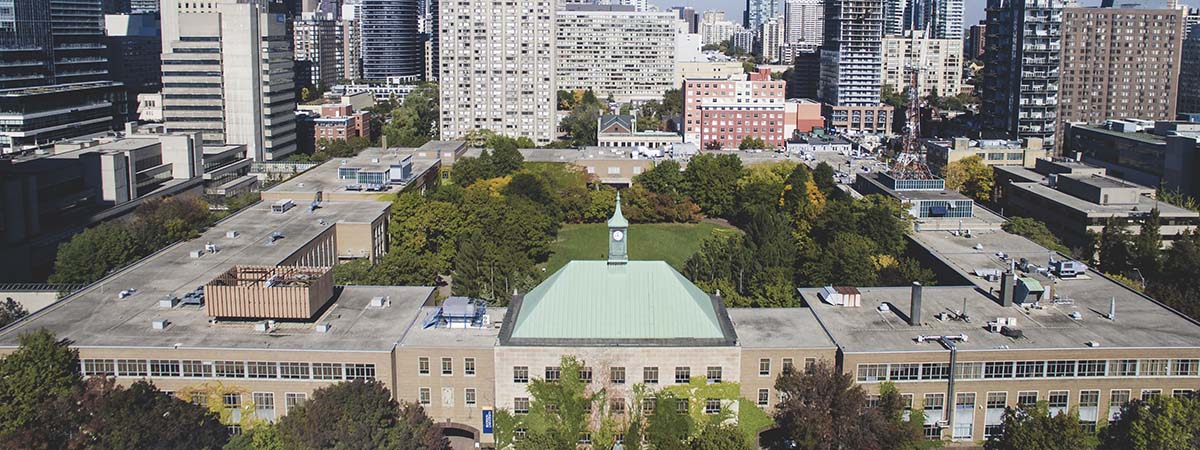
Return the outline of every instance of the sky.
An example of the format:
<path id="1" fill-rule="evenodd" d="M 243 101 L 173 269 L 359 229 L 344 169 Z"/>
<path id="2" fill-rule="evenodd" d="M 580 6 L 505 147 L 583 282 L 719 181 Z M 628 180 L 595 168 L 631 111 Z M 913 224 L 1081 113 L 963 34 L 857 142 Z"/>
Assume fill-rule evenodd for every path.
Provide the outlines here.
<path id="1" fill-rule="evenodd" d="M 650 3 L 654 4 L 665 10 L 672 6 L 692 6 L 698 11 L 717 9 L 725 9 L 727 19 L 736 22 L 740 23 L 745 4 L 744 0 L 651 0 Z M 965 27 L 975 24 L 984 19 L 986 0 L 965 0 Z M 1181 0 L 1180 4 L 1186 4 L 1193 8 L 1200 7 L 1200 0 Z M 1079 0 L 1082 6 L 1096 6 L 1100 5 L 1100 0 Z"/>

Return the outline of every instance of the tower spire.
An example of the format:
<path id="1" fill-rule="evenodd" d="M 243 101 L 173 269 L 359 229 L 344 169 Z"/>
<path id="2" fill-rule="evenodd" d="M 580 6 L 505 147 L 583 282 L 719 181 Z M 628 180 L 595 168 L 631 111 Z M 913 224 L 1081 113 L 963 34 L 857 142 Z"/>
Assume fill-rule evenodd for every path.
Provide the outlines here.
<path id="1" fill-rule="evenodd" d="M 614 213 L 607 222 L 609 230 L 609 241 L 608 264 L 613 265 L 621 265 L 626 264 L 628 260 L 627 249 L 627 238 L 626 234 L 628 229 L 629 223 L 622 213 L 620 202 L 620 195 L 618 191 Z"/>

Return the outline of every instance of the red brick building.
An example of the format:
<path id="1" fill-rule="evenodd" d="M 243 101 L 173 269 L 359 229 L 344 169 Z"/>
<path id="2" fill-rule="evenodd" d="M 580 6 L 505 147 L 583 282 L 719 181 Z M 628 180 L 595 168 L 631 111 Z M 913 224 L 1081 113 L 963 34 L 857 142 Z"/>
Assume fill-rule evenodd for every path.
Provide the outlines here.
<path id="1" fill-rule="evenodd" d="M 318 142 L 323 139 L 332 140 L 347 140 L 354 137 L 363 137 L 370 138 L 372 134 L 370 113 L 365 111 L 355 112 L 350 104 L 335 104 L 321 106 L 320 117 L 314 120 L 314 142 Z"/>
<path id="2" fill-rule="evenodd" d="M 697 143 L 701 148 L 707 148 L 715 143 L 724 148 L 737 148 L 744 138 L 749 137 L 761 139 L 770 147 L 784 147 L 787 136 L 785 132 L 787 119 L 785 96 L 786 82 L 782 80 L 771 80 L 769 69 L 761 69 L 753 73 L 722 78 L 686 79 L 683 84 L 684 128 L 685 142 Z"/>

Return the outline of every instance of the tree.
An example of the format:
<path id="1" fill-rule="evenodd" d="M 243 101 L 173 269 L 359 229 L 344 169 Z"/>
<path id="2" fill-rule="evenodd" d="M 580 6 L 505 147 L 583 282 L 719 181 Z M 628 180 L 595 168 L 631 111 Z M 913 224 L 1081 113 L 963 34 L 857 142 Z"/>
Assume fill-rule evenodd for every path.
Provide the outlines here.
<path id="1" fill-rule="evenodd" d="M 812 173 L 812 179 L 822 194 L 828 198 L 834 195 L 837 188 L 837 183 L 834 177 L 834 170 L 832 166 L 826 162 L 822 161 L 817 166 Z"/>
<path id="2" fill-rule="evenodd" d="M 492 168 L 490 177 L 506 176 L 520 169 L 524 161 L 523 155 L 519 152 L 516 141 L 508 138 L 501 139 L 493 139 L 493 151 L 490 161 Z"/>
<path id="3" fill-rule="evenodd" d="M 396 146 L 418 147 L 434 138 L 437 131 L 435 125 L 439 119 L 440 109 L 438 87 L 437 83 L 425 82 L 420 84 L 406 96 L 403 103 L 397 108 L 391 111 L 392 120 L 384 126 L 383 133 L 387 137 L 389 145 Z"/>
<path id="4" fill-rule="evenodd" d="M 602 390 L 595 393 L 589 393 L 585 381 L 580 377 L 584 365 L 572 356 L 565 356 L 560 359 L 559 380 L 533 379 L 527 388 L 531 397 L 529 412 L 520 419 L 521 426 L 526 429 L 527 438 L 517 443 L 517 449 L 574 449 L 581 433 L 589 431 L 589 419 L 594 406 L 606 397 Z"/>
<path id="5" fill-rule="evenodd" d="M 672 393 L 664 390 L 657 393 L 653 401 L 654 409 L 652 414 L 648 414 L 645 433 L 648 443 L 656 450 L 685 450 L 690 448 L 687 443 L 695 425 L 691 417 L 686 411 L 680 412 L 678 402 L 687 400 L 679 398 Z"/>
<path id="6" fill-rule="evenodd" d="M 1051 232 L 1045 224 L 1035 219 L 1023 217 L 1013 217 L 1001 226 L 1004 231 L 1024 237 L 1046 248 L 1068 255 L 1070 251 L 1066 246 L 1062 244 L 1058 237 Z"/>
<path id="7" fill-rule="evenodd" d="M 1144 274 L 1158 274 L 1161 269 L 1161 223 L 1159 210 L 1154 207 L 1146 217 L 1142 218 L 1138 235 L 1133 237 L 1131 244 L 1133 266 Z"/>
<path id="8" fill-rule="evenodd" d="M 1003 432 L 991 435 L 983 447 L 987 450 L 1023 450 L 1027 449 L 1070 450 L 1093 448 L 1096 443 L 1095 436 L 1084 430 L 1079 422 L 1078 414 L 1074 411 L 1052 415 L 1044 401 L 1034 405 L 1026 405 L 1016 408 L 1007 408 L 1003 418 Z"/>
<path id="9" fill-rule="evenodd" d="M 1099 260 L 1099 268 L 1103 273 L 1125 274 L 1132 268 L 1132 241 L 1124 220 L 1114 216 L 1106 219 L 1098 240 L 1097 256 Z"/>
<path id="10" fill-rule="evenodd" d="M 683 181 L 683 173 L 680 165 L 676 160 L 669 159 L 660 162 L 650 169 L 634 177 L 633 182 L 641 185 L 651 192 L 662 194 L 671 194 L 678 193 Z"/>
<path id="11" fill-rule="evenodd" d="M 690 445 L 693 450 L 754 450 L 757 448 L 750 444 L 740 430 L 734 427 L 730 426 L 715 424 L 710 424 L 703 429 L 699 435 L 691 439 Z"/>
<path id="12" fill-rule="evenodd" d="M 684 172 L 682 183 L 685 194 L 690 196 L 695 203 L 710 217 L 723 217 L 734 212 L 735 196 L 737 185 L 737 180 L 742 176 L 742 163 L 738 156 L 730 154 L 723 155 L 701 154 L 692 158 Z"/>
<path id="13" fill-rule="evenodd" d="M 419 406 L 408 403 L 400 404 L 392 398 L 387 388 L 377 381 L 354 380 L 315 390 L 311 400 L 289 412 L 278 423 L 279 432 L 285 445 L 290 448 L 333 448 L 350 450 L 359 449 L 436 450 L 449 449 L 449 443 Z"/>
<path id="14" fill-rule="evenodd" d="M 70 348 L 71 341 L 57 339 L 51 332 L 43 329 L 19 336 L 19 348 L 0 361 L 0 448 L 64 448 L 71 437 L 77 432 L 75 407 L 73 400 L 79 395 L 81 374 L 77 351 Z"/>
<path id="15" fill-rule="evenodd" d="M 1194 318 L 1200 317 L 1200 303 L 1195 300 L 1200 297 L 1200 233 L 1194 232 L 1183 233 L 1180 239 L 1176 240 L 1171 247 L 1163 252 L 1161 272 L 1156 276 L 1151 273 L 1147 289 L 1149 295 Z"/>
<path id="16" fill-rule="evenodd" d="M 884 448 L 887 444 L 881 441 L 885 435 L 885 421 L 878 411 L 866 407 L 866 394 L 861 387 L 855 385 L 852 375 L 841 372 L 822 360 L 804 371 L 785 371 L 776 381 L 775 387 L 783 400 L 777 406 L 774 416 L 781 432 L 794 442 L 797 448 L 820 450 L 835 449 L 858 449 L 867 450 Z"/>
<path id="17" fill-rule="evenodd" d="M 760 138 L 745 136 L 739 145 L 739 150 L 766 149 L 771 148 Z"/>
<path id="18" fill-rule="evenodd" d="M 103 278 L 109 271 L 127 264 L 137 257 L 137 245 L 128 228 L 117 222 L 105 222 L 83 231 L 60 245 L 55 260 L 54 271 L 48 279 L 49 283 L 64 284 L 87 284 Z"/>
<path id="19" fill-rule="evenodd" d="M 287 450 L 279 434 L 278 426 L 274 424 L 262 424 L 244 430 L 241 434 L 231 437 L 223 450 Z"/>
<path id="20" fill-rule="evenodd" d="M 222 448 L 228 439 L 228 432 L 215 413 L 196 405 L 165 394 L 145 381 L 136 381 L 127 389 L 117 385 L 112 379 L 92 378 L 87 381 L 80 406 L 86 413 L 77 445 L 89 449 L 115 449 L 154 448 L 188 449 L 201 450 Z"/>
<path id="21" fill-rule="evenodd" d="M 966 158 L 947 164 L 943 172 L 946 187 L 958 191 L 980 203 L 985 203 L 990 200 L 994 182 L 993 170 L 983 162 L 982 157 L 978 155 L 973 155 Z"/>
<path id="22" fill-rule="evenodd" d="M 28 315 L 28 311 L 21 305 L 8 296 L 3 303 L 0 303 L 0 328 L 7 326 L 7 325 Z"/>
<path id="23" fill-rule="evenodd" d="M 1200 448 L 1200 402 L 1195 398 L 1180 398 L 1164 396 L 1153 396 L 1145 400 L 1134 400 L 1122 408 L 1117 420 L 1100 433 L 1100 450 L 1186 450 Z"/>

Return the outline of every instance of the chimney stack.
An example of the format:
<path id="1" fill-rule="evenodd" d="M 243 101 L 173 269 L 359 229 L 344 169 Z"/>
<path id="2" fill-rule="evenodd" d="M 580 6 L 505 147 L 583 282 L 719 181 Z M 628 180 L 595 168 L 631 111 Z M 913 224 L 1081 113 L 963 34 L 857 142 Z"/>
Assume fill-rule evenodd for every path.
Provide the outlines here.
<path id="1" fill-rule="evenodd" d="M 1010 271 L 1006 271 L 1001 275 L 1000 292 L 1000 303 L 1002 307 L 1007 307 L 1012 306 L 1014 294 L 1014 274 Z"/>
<path id="2" fill-rule="evenodd" d="M 909 318 L 909 322 L 910 326 L 919 326 L 922 320 L 921 313 L 922 291 L 922 285 L 918 282 L 912 282 Z"/>

